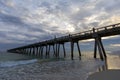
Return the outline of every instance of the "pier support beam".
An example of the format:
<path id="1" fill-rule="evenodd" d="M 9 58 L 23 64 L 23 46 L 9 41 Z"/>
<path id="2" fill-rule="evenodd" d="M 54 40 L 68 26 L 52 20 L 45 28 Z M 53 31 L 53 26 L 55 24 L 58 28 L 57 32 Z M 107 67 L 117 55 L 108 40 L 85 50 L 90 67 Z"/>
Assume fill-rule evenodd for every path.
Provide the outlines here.
<path id="1" fill-rule="evenodd" d="M 41 49 L 41 55 L 40 53 L 42 59 L 43 57 L 43 52 L 44 46 L 42 46 Z"/>
<path id="2" fill-rule="evenodd" d="M 56 56 L 55 47 L 53 43 L 52 47 L 53 45 L 53 53 L 54 51 L 53 56 Z"/>
<path id="3" fill-rule="evenodd" d="M 76 42 L 79 54 L 79 57 L 81 57 L 81 53 L 79 45 L 79 42 L 78 41 Z"/>
<path id="4" fill-rule="evenodd" d="M 97 56 L 97 40 L 95 38 L 94 49 L 94 58 L 98 57 Z"/>
<path id="5" fill-rule="evenodd" d="M 36 48 L 37 49 L 35 45 L 34 50 L 34 56 L 36 56 L 36 50 L 37 52 Z"/>
<path id="6" fill-rule="evenodd" d="M 39 46 L 38 51 L 38 56 L 41 56 L 41 46 Z"/>
<path id="7" fill-rule="evenodd" d="M 24 49 L 21 49 L 21 54 L 25 53 L 24 52 Z"/>
<path id="8" fill-rule="evenodd" d="M 60 44 L 58 43 L 56 43 L 55 46 L 53 44 L 53 49 L 55 57 L 58 58 L 59 58 L 59 54 Z"/>
<path id="9" fill-rule="evenodd" d="M 39 51 L 38 53 L 38 47 L 36 47 L 36 54 L 34 55 L 38 56 Z"/>
<path id="10" fill-rule="evenodd" d="M 46 58 L 49 58 L 50 49 L 51 45 L 46 45 Z"/>
<path id="11" fill-rule="evenodd" d="M 32 48 L 30 48 L 30 52 L 29 55 L 33 54 L 32 53 Z"/>
<path id="12" fill-rule="evenodd" d="M 26 52 L 26 49 L 24 47 L 23 51 L 24 49 L 24 53 L 23 54 L 27 53 Z"/>
<path id="13" fill-rule="evenodd" d="M 66 57 L 66 53 L 64 43 L 58 43 L 57 46 L 57 51 L 56 52 L 58 59 L 60 55 L 59 56 L 61 45 L 63 48 L 64 57 Z"/>
<path id="14" fill-rule="evenodd" d="M 79 56 L 80 59 L 81 57 L 81 51 L 79 46 L 79 42 L 77 41 L 71 41 L 71 58 L 73 61 L 74 53 L 74 43 L 78 44 L 77 45 Z"/>
<path id="15" fill-rule="evenodd" d="M 48 46 L 46 44 L 45 48 L 46 46 L 46 53 L 45 57 L 47 58 L 48 50 Z"/>
<path id="16" fill-rule="evenodd" d="M 101 48 L 103 52 L 104 58 L 106 59 L 107 58 L 105 50 L 101 40 L 101 39 L 100 37 L 100 42 Z"/>
<path id="17" fill-rule="evenodd" d="M 73 56 L 74 46 L 74 42 L 71 42 L 71 58 L 73 61 L 74 54 Z"/>
<path id="18" fill-rule="evenodd" d="M 66 57 L 66 53 L 64 43 L 62 45 L 63 47 L 64 57 Z"/>
<path id="19" fill-rule="evenodd" d="M 106 55 L 105 50 L 102 43 L 101 38 L 102 37 L 97 36 L 95 39 L 94 52 L 94 58 L 98 57 L 97 56 L 97 47 L 99 51 L 100 59 L 102 60 L 106 59 L 107 56 Z"/>
<path id="20" fill-rule="evenodd" d="M 49 45 L 48 51 L 48 55 L 47 53 L 48 57 L 50 57 L 49 53 L 50 54 L 51 45 Z"/>
<path id="21" fill-rule="evenodd" d="M 55 46 L 56 50 L 55 51 L 55 55 L 57 59 L 58 57 L 58 44 L 56 42 Z"/>
<path id="22" fill-rule="evenodd" d="M 59 58 L 60 47 L 60 43 L 58 43 L 58 45 L 57 56 Z"/>
<path id="23" fill-rule="evenodd" d="M 49 58 L 50 49 L 51 45 L 46 45 L 46 58 Z"/>
<path id="24" fill-rule="evenodd" d="M 35 55 L 35 47 L 33 47 L 32 54 L 33 55 Z"/>
<path id="25" fill-rule="evenodd" d="M 57 43 L 51 46 L 53 46 L 53 52 L 54 52 L 53 56 L 56 56 L 54 57 L 59 58 L 60 57 L 59 52 L 60 54 L 60 48 L 62 44 L 63 49 L 64 57 L 66 57 L 66 53 L 64 43 Z"/>
<path id="26" fill-rule="evenodd" d="M 29 48 L 26 48 L 26 55 L 30 54 L 29 53 Z"/>

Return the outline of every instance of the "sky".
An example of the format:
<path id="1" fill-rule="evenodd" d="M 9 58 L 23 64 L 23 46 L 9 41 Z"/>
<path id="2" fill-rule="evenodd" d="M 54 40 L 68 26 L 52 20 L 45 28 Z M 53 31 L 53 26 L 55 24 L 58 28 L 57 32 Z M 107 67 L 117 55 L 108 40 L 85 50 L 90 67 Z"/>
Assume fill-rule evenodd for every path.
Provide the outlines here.
<path id="1" fill-rule="evenodd" d="M 54 38 L 55 34 L 58 37 L 64 35 L 66 35 L 92 29 L 94 27 L 100 27 L 112 24 L 119 23 L 120 23 L 120 0 L 0 0 L 0 50 L 5 50 L 16 47 L 37 42 Z M 109 44 L 105 46 L 107 47 L 115 47 L 120 48 L 120 36 L 116 36 L 114 37 L 109 37 Z M 84 42 L 81 44 L 86 45 L 86 44 L 91 45 L 89 44 Z"/>

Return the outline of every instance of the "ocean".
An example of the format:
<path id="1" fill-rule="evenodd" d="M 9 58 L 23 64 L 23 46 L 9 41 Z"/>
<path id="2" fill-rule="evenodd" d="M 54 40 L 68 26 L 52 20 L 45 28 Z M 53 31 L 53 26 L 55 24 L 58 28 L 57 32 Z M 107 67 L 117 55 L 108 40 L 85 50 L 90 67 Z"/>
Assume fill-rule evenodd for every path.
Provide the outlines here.
<path id="1" fill-rule="evenodd" d="M 33 56 L 29 56 L 25 55 L 12 53 L 2 52 L 0 54 L 0 80 L 74 80 L 87 80 L 87 77 L 92 74 L 96 72 L 103 71 L 103 70 L 116 69 L 120 69 L 120 56 L 115 54 L 107 54 L 108 57 L 106 61 L 101 61 L 99 58 L 95 59 L 93 57 L 93 53 L 89 51 L 87 52 L 82 53 L 82 55 L 81 59 L 79 59 L 78 54 L 79 53 L 75 53 L 74 58 L 74 60 L 71 60 L 69 55 L 67 54 L 68 57 L 64 58 L 62 56 L 58 59 L 55 58 L 41 59 L 38 57 Z M 119 55 L 119 52 L 118 53 Z"/>

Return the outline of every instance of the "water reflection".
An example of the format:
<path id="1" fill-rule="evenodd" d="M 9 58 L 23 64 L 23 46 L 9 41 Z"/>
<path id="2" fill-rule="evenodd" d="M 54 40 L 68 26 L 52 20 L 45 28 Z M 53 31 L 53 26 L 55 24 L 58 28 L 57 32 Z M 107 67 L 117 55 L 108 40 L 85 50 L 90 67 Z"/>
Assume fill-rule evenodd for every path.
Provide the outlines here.
<path id="1" fill-rule="evenodd" d="M 104 65 L 100 66 L 98 69 L 99 72 L 102 71 L 108 70 L 108 68 L 107 57 L 104 62 Z"/>
<path id="2" fill-rule="evenodd" d="M 120 69 L 120 60 L 119 56 L 113 55 L 108 55 L 108 59 L 107 57 L 106 60 L 105 60 L 103 65 L 98 68 L 98 71 L 104 71 L 110 69 Z"/>

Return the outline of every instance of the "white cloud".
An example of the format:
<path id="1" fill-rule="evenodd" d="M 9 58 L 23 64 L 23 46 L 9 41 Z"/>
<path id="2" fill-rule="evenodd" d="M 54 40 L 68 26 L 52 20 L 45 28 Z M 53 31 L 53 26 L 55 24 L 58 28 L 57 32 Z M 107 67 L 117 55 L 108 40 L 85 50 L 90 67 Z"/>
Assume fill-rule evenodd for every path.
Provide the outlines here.
<path id="1" fill-rule="evenodd" d="M 104 37 L 101 39 L 110 39 L 115 38 L 113 39 L 118 38 L 120 37 L 119 35 L 115 35 L 115 36 Z"/>
<path id="2" fill-rule="evenodd" d="M 118 0 L 117 1 L 113 0 L 69 0 L 70 1 L 66 0 L 1 0 L 0 3 L 0 35 L 6 35 L 6 36 L 5 40 L 1 39 L 0 42 L 7 42 L 9 41 L 5 41 L 11 39 L 11 42 L 15 40 L 18 42 L 22 40 L 24 42 L 31 40 L 31 42 L 35 40 L 35 41 L 39 40 L 48 39 L 52 37 L 51 34 L 54 35 L 60 36 L 65 34 L 81 32 L 82 31 L 90 29 L 93 27 L 101 27 L 105 25 L 111 24 L 118 23 L 120 22 L 120 11 L 119 9 L 120 5 L 120 1 Z M 108 38 L 104 38 L 102 39 L 113 38 L 111 37 L 106 37 Z"/>

